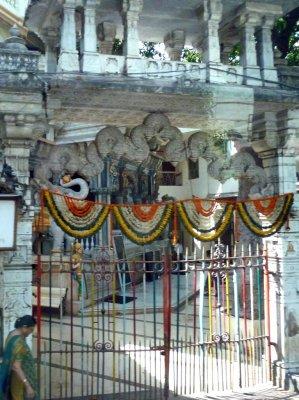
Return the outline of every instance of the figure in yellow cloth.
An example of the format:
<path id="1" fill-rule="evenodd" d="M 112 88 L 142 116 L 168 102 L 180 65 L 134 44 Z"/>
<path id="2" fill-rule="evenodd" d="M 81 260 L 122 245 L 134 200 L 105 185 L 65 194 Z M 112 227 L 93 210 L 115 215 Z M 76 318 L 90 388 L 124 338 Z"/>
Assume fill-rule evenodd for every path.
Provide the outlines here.
<path id="1" fill-rule="evenodd" d="M 80 300 L 82 296 L 83 276 L 82 265 L 83 249 L 81 244 L 77 242 L 76 241 L 73 245 L 72 264 L 73 275 L 78 284 L 78 297 Z"/>
<path id="2" fill-rule="evenodd" d="M 2 363 L 0 366 L 0 400 L 19 400 L 32 399 L 37 400 L 39 399 L 36 367 L 34 359 L 30 349 L 26 341 L 26 337 L 33 333 L 36 323 L 35 319 L 30 315 L 26 315 L 16 320 L 15 329 L 8 336 L 6 340 Z"/>

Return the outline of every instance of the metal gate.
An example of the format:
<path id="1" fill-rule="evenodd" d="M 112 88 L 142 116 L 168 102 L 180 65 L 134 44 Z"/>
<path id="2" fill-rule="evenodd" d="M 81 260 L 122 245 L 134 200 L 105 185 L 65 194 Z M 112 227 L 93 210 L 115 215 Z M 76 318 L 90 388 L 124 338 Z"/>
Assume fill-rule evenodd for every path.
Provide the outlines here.
<path id="1" fill-rule="evenodd" d="M 51 257 L 39 256 L 37 260 L 35 298 L 38 327 L 35 341 L 41 392 L 41 399 L 117 399 L 168 399 L 172 394 L 184 397 L 199 396 L 203 393 L 225 391 L 254 386 L 271 380 L 271 367 L 269 333 L 269 280 L 266 254 L 257 249 L 253 252 L 249 249 L 236 249 L 230 254 L 229 249 L 219 247 L 203 252 L 202 258 L 196 254 L 183 260 L 172 261 L 167 255 L 160 259 L 130 261 L 122 259 L 113 259 L 108 248 L 99 248 L 93 257 L 79 259 L 54 253 Z"/>

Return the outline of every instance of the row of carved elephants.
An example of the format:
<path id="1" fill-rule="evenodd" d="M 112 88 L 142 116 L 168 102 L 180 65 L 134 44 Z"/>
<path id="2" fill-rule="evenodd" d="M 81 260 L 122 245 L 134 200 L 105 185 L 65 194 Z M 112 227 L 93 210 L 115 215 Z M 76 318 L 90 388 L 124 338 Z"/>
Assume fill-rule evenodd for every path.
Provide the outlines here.
<path id="1" fill-rule="evenodd" d="M 40 141 L 36 153 L 37 161 L 34 172 L 34 177 L 40 185 L 50 187 L 59 182 L 59 178 L 65 173 L 72 175 L 78 174 L 88 181 L 103 171 L 105 158 L 109 156 L 115 163 L 122 159 L 139 164 L 146 162 L 151 156 L 159 157 L 164 161 L 176 163 L 190 159 L 194 160 L 201 158 L 206 159 L 209 176 L 219 181 L 223 182 L 232 177 L 236 179 L 246 178 L 251 184 L 249 195 L 259 195 L 271 194 L 271 186 L 268 182 L 264 169 L 256 164 L 256 160 L 250 151 L 240 151 L 231 156 L 226 156 L 211 140 L 208 133 L 201 131 L 194 133 L 186 140 L 179 129 L 171 125 L 169 119 L 163 113 L 152 113 L 147 116 L 142 124 L 132 129 L 128 135 L 124 135 L 116 126 L 108 126 L 99 131 L 94 141 L 88 143 L 84 142 L 60 145 L 51 145 Z"/>

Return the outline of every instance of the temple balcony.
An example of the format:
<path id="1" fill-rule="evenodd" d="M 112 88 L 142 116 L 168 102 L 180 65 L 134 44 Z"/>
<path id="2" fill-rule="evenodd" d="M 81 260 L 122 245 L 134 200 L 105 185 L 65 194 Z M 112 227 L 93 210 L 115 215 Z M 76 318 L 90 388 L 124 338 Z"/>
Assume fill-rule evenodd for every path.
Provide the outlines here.
<path id="1" fill-rule="evenodd" d="M 202 82 L 254 86 L 277 86 L 287 79 L 285 74 L 279 74 L 275 65 L 271 32 L 276 19 L 294 7 L 296 2 L 289 2 L 288 7 L 275 0 L 271 0 L 266 7 L 259 2 L 249 1 L 226 2 L 221 0 L 187 1 L 174 1 L 171 8 L 167 2 L 157 2 L 154 6 L 151 0 L 122 0 L 118 6 L 115 2 L 104 0 L 89 0 L 83 1 L 67 0 L 63 2 L 55 0 L 50 3 L 45 0 L 31 2 L 26 14 L 26 26 L 37 34 L 44 44 L 44 59 L 39 68 L 49 73 L 69 73 L 102 75 L 151 79 L 164 79 L 170 81 L 185 79 Z M 140 54 L 140 45 L 144 42 L 150 42 L 164 44 L 165 52 L 160 59 L 142 58 Z M 191 47 L 201 54 L 201 62 L 197 63 L 182 61 L 181 56 L 185 47 Z M 235 45 L 240 45 L 241 51 L 239 65 L 231 65 L 228 55 Z"/>

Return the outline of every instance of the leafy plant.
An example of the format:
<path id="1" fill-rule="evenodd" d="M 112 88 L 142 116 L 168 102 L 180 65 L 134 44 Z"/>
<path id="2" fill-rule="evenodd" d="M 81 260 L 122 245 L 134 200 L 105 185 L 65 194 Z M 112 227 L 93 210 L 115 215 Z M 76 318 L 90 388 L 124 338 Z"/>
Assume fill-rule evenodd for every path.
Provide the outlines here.
<path id="1" fill-rule="evenodd" d="M 212 139 L 214 146 L 218 148 L 226 155 L 227 149 L 228 136 L 227 131 L 223 130 L 216 130 L 218 131 L 214 131 L 212 135 Z"/>
<path id="2" fill-rule="evenodd" d="M 242 50 L 241 43 L 238 43 L 234 45 L 230 53 L 228 59 L 229 57 L 229 64 L 232 65 L 240 65 L 240 59 Z"/>
<path id="3" fill-rule="evenodd" d="M 182 58 L 182 60 L 187 61 L 185 62 L 200 63 L 202 60 L 202 56 L 200 52 L 194 49 L 190 49 L 187 48 L 183 49 Z"/>
<path id="4" fill-rule="evenodd" d="M 157 43 L 153 42 L 143 42 L 143 44 L 141 48 L 139 50 L 140 55 L 145 58 L 153 58 L 164 59 L 164 58 L 163 54 L 159 51 L 156 49 Z"/>
<path id="5" fill-rule="evenodd" d="M 114 41 L 112 50 L 112 54 L 117 55 L 122 55 L 123 53 L 123 41 L 117 38 Z"/>
<path id="6" fill-rule="evenodd" d="M 281 58 L 287 60 L 287 64 L 291 66 L 299 66 L 299 7 L 298 7 L 292 11 L 285 16 L 277 19 L 274 26 L 273 33 L 273 40 L 274 44 L 278 49 L 281 53 Z"/>

